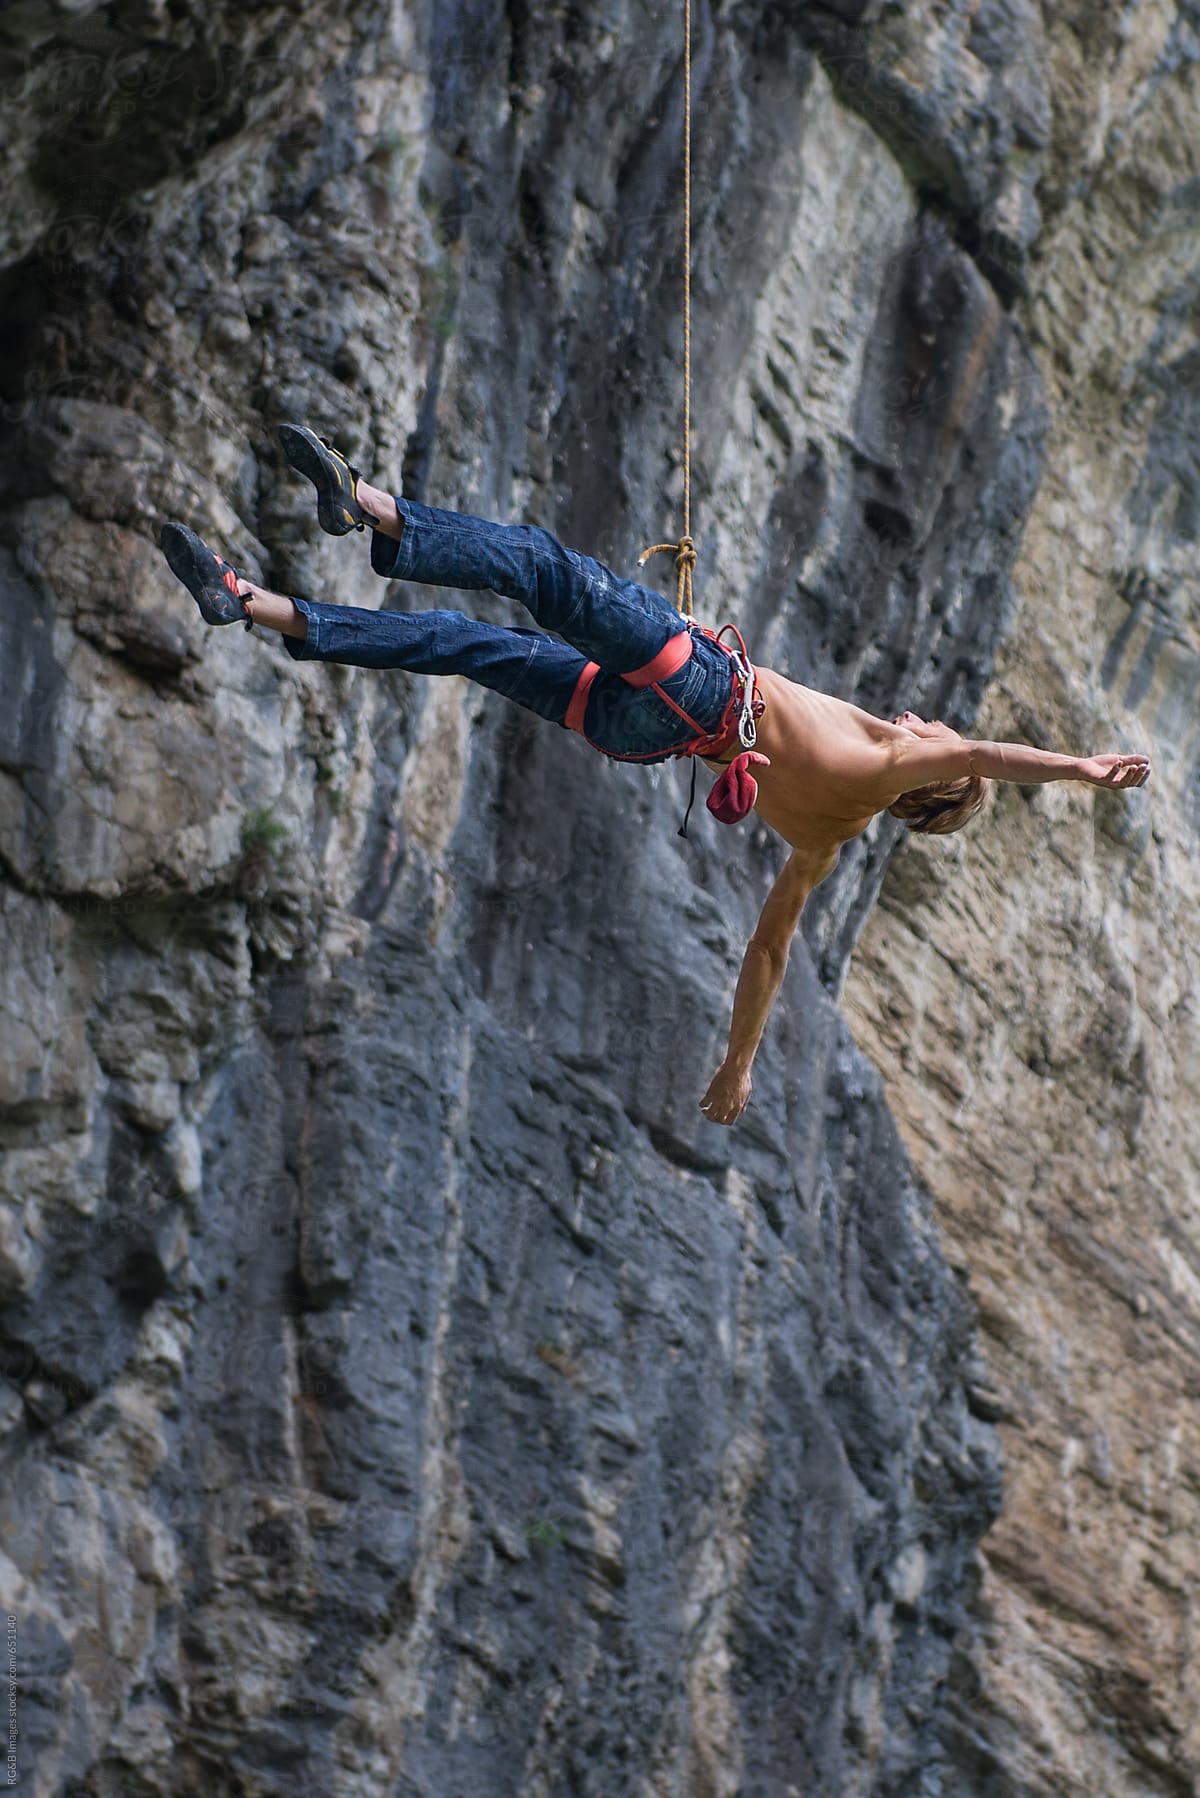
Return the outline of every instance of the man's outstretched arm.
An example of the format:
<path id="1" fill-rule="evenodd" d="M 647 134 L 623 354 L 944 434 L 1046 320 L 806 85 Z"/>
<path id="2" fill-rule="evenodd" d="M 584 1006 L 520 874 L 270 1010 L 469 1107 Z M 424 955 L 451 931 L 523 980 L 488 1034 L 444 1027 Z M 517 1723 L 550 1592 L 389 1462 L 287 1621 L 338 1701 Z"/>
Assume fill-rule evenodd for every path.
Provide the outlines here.
<path id="1" fill-rule="evenodd" d="M 966 740 L 942 724 L 927 724 L 907 713 L 899 721 L 913 734 L 895 740 L 891 746 L 890 774 L 900 791 L 910 791 L 930 783 L 974 775 L 993 780 L 1029 784 L 1068 780 L 1116 789 L 1144 786 L 1150 775 L 1149 758 L 1140 754 L 1113 753 L 1086 757 L 1069 756 L 1020 744 Z"/>
<path id="2" fill-rule="evenodd" d="M 744 1109 L 751 1092 L 751 1067 L 784 975 L 791 941 L 808 895 L 836 866 L 837 853 L 815 860 L 794 850 L 780 872 L 765 903 L 745 953 L 737 985 L 727 1052 L 700 1104 L 709 1120 L 730 1126 Z"/>

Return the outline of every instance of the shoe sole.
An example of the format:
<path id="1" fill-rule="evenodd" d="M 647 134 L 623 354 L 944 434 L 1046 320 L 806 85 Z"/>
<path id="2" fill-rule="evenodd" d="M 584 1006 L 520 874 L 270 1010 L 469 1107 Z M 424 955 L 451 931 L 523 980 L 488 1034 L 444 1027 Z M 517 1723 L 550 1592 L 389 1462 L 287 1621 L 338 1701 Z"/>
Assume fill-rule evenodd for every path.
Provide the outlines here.
<path id="1" fill-rule="evenodd" d="M 213 552 L 190 527 L 172 521 L 165 524 L 160 534 L 160 546 L 171 570 L 186 587 L 196 602 L 205 621 L 211 625 L 231 624 L 248 618 L 243 601 L 237 592 L 238 573 Z"/>
<path id="2" fill-rule="evenodd" d="M 353 481 L 347 465 L 337 452 L 332 452 L 306 427 L 284 424 L 279 427 L 279 439 L 292 466 L 313 483 L 317 491 L 317 511 L 320 525 L 329 534 L 339 536 L 364 527 L 364 517 L 354 498 Z"/>

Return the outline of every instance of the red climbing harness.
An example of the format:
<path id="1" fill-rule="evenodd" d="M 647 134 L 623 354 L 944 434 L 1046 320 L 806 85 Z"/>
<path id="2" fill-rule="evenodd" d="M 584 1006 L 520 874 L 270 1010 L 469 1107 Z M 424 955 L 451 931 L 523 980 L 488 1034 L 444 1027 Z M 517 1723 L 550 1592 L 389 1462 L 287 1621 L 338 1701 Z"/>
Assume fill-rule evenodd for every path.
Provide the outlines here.
<path id="1" fill-rule="evenodd" d="M 650 662 L 620 677 L 635 688 L 649 687 L 693 731 L 693 737 L 664 753 L 673 757 L 699 756 L 716 760 L 738 740 L 747 750 L 755 745 L 755 722 L 764 709 L 744 641 L 736 625 L 726 624 L 718 633 L 689 621 L 686 630 L 676 634 Z M 733 663 L 733 689 L 719 725 L 713 733 L 707 732 L 663 690 L 661 683 L 682 668 L 693 654 L 692 634 L 700 631 L 728 655 Z M 601 670 L 599 663 L 588 661 L 580 673 L 563 723 L 586 738 L 584 721 L 590 689 Z M 616 760 L 658 760 L 664 751 L 623 755 L 601 750 Z M 720 641 L 726 631 L 732 631 L 737 639 L 737 650 Z"/>
<path id="2" fill-rule="evenodd" d="M 750 811 L 757 793 L 756 783 L 748 771 L 756 737 L 756 722 L 765 707 L 740 629 L 728 623 L 717 632 L 688 620 L 686 629 L 676 634 L 650 662 L 621 676 L 631 687 L 650 688 L 690 729 L 693 736 L 665 753 L 671 757 L 718 759 L 737 742 L 742 750 L 715 786 L 707 804 L 721 822 L 736 822 Z M 716 731 L 708 733 L 664 691 L 661 683 L 682 668 L 693 654 L 693 633 L 700 631 L 728 656 L 732 663 L 732 692 Z M 588 698 L 601 665 L 590 660 L 580 673 L 563 723 L 587 739 L 584 724 Z M 613 755 L 612 760 L 659 760 L 665 752 L 658 751 L 647 754 Z M 726 632 L 732 632 L 737 641 L 737 649 L 721 641 Z"/>

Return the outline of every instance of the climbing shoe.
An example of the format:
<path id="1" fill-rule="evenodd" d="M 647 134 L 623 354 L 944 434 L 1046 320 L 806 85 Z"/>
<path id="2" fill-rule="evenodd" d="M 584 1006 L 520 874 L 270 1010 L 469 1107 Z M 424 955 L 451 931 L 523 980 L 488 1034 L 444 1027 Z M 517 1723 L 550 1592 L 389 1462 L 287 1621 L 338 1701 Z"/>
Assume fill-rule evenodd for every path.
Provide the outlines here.
<path id="1" fill-rule="evenodd" d="M 244 621 L 247 629 L 252 629 L 253 623 L 238 592 L 239 580 L 245 578 L 204 544 L 201 538 L 185 525 L 172 521 L 163 526 L 160 536 L 160 546 L 173 573 L 182 581 L 194 598 L 205 621 L 214 626 Z"/>
<path id="2" fill-rule="evenodd" d="M 305 427 L 289 424 L 279 426 L 279 438 L 290 463 L 299 472 L 312 481 L 317 491 L 318 520 L 324 530 L 332 535 L 344 535 L 352 529 L 365 530 L 365 521 L 355 496 L 358 474 L 329 443 Z"/>

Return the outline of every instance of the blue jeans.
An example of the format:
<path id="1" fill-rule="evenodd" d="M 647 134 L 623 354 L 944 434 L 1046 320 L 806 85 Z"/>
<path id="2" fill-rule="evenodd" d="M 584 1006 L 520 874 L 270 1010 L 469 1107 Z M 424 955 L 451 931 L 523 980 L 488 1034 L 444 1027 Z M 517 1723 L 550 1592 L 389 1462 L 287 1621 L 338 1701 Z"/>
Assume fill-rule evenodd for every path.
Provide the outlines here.
<path id="1" fill-rule="evenodd" d="M 541 629 L 506 628 L 475 621 L 455 611 L 400 612 L 294 600 L 307 621 L 307 639 L 283 638 L 292 658 L 466 676 L 555 723 L 562 724 L 587 660 L 600 664 L 584 714 L 584 732 L 594 746 L 612 757 L 661 762 L 696 739 L 681 718 L 649 688 L 632 688 L 620 676 L 643 667 L 688 626 L 670 604 L 652 591 L 617 575 L 601 563 L 565 548 L 547 530 L 523 525 L 506 526 L 396 498 L 403 529 L 399 543 L 375 531 L 371 546 L 372 567 L 383 577 L 468 589 L 488 589 L 524 603 Z M 733 688 L 732 668 L 727 654 L 698 632 L 692 635 L 692 657 L 661 683 L 664 692 L 706 732 L 716 731 Z"/>

